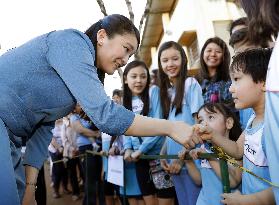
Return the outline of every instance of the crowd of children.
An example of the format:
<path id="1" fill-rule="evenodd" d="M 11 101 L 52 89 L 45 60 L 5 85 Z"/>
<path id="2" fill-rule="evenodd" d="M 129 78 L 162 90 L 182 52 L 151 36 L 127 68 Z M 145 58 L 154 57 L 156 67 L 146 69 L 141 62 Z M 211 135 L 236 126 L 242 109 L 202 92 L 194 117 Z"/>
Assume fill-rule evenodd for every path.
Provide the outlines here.
<path id="1" fill-rule="evenodd" d="M 144 62 L 137 60 L 132 61 L 125 67 L 123 75 L 123 91 L 115 90 L 112 97 L 115 103 L 122 104 L 128 109 L 138 114 L 155 118 L 162 118 L 174 121 L 184 121 L 191 125 L 196 124 L 194 131 L 203 141 L 192 141 L 192 149 L 187 149 L 169 137 L 112 136 L 102 133 L 102 150 L 111 155 L 123 155 L 125 162 L 125 187 L 119 187 L 107 181 L 107 159 L 103 156 L 103 167 L 98 156 L 91 156 L 88 164 L 90 173 L 86 172 L 83 167 L 80 171 L 81 176 L 87 173 L 86 179 L 91 179 L 92 183 L 83 180 L 85 184 L 89 184 L 94 187 L 91 193 L 85 192 L 84 203 L 95 204 L 98 197 L 100 204 L 122 204 L 124 192 L 128 203 L 132 205 L 167 205 L 178 204 L 183 205 L 227 204 L 275 204 L 271 185 L 239 169 L 229 165 L 229 174 L 230 184 L 233 189 L 232 194 L 222 194 L 221 174 L 218 159 L 198 159 L 198 153 L 210 153 L 213 145 L 221 147 L 225 152 L 238 160 L 238 164 L 267 180 L 271 180 L 266 155 L 266 148 L 263 144 L 263 135 L 265 106 L 266 75 L 272 49 L 247 42 L 247 19 L 242 18 L 232 23 L 230 43 L 236 51 L 233 61 L 230 66 L 230 54 L 225 42 L 217 37 L 208 39 L 203 46 L 200 57 L 201 65 L 200 72 L 196 78 L 187 76 L 187 58 L 182 46 L 175 42 L 171 41 L 166 42 L 161 45 L 158 52 L 158 83 L 151 84 L 151 78 L 147 67 Z M 82 154 L 86 150 L 101 151 L 95 139 L 101 134 L 93 130 L 91 122 L 77 105 L 75 112 L 62 123 L 72 127 L 75 133 L 76 145 L 72 145 L 74 153 Z M 61 134 L 62 139 L 57 138 L 60 120 L 53 131 L 54 137 L 50 146 L 50 155 L 52 160 L 58 160 L 62 158 L 66 144 L 62 141 L 66 132 Z M 52 171 L 54 197 L 58 197 L 59 182 L 63 181 L 64 191 L 68 191 L 63 178 L 62 169 L 53 164 Z M 150 160 L 140 159 L 140 155 L 179 155 L 180 159 L 165 160 Z M 75 188 L 77 181 L 76 175 L 72 183 L 73 199 L 79 198 L 79 191 Z M 193 160 L 183 160 L 185 153 L 189 153 Z M 154 175 L 154 166 L 160 167 L 160 174 Z M 66 166 L 71 169 L 70 161 L 76 159 L 71 157 Z M 270 45 L 270 38 L 266 38 L 265 45 Z M 76 170 L 79 161 L 72 163 Z M 249 120 L 243 120 L 244 113 Z M 55 147 L 57 154 L 52 154 Z M 246 45 L 240 44 L 244 40 Z M 236 32 L 242 33 L 236 36 Z"/>

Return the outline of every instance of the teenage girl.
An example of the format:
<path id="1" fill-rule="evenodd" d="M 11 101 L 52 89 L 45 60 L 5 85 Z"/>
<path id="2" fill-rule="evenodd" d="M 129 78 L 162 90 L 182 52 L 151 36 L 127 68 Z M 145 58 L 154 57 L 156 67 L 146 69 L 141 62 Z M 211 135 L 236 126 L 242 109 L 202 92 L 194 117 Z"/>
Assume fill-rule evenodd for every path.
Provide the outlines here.
<path id="1" fill-rule="evenodd" d="M 173 121 L 183 121 L 191 124 L 195 124 L 195 115 L 203 103 L 202 91 L 200 86 L 194 78 L 187 76 L 187 58 L 182 46 L 175 42 L 169 41 L 161 45 L 158 54 L 158 58 L 160 86 L 160 97 L 162 106 L 163 118 Z M 195 204 L 199 193 L 200 187 L 195 184 L 189 175 L 183 162 L 179 160 L 172 160 L 168 162 L 165 160 L 161 160 L 161 165 L 166 171 L 172 174 L 172 178 L 175 188 L 178 200 L 180 205 L 190 205 Z M 175 155 L 184 148 L 171 138 L 167 138 L 165 143 L 162 149 L 161 154 Z"/>

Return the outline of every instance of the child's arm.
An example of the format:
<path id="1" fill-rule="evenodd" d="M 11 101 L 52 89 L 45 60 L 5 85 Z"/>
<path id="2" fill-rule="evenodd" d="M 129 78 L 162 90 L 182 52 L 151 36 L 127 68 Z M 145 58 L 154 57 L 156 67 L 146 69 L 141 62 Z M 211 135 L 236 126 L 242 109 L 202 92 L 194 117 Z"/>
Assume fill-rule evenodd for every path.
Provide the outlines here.
<path id="1" fill-rule="evenodd" d="M 84 126 L 80 123 L 81 122 L 77 120 L 73 122 L 72 123 L 72 127 L 76 132 L 81 134 L 86 137 L 98 137 L 100 136 L 100 132 L 98 131 L 94 131 L 85 127 L 82 127 Z"/>
<path id="2" fill-rule="evenodd" d="M 221 200 L 222 203 L 228 205 L 274 205 L 276 204 L 272 189 L 271 186 L 270 188 L 263 190 L 263 191 L 252 194 L 246 195 L 241 195 L 241 193 L 239 191 L 234 193 L 224 194 L 222 194 L 223 200 Z"/>
<path id="3" fill-rule="evenodd" d="M 228 165 L 229 176 L 230 186 L 232 188 L 234 188 L 238 186 L 241 181 L 242 177 L 242 173 L 240 169 L 232 166 Z M 210 165 L 218 177 L 221 179 L 221 175 L 220 164 L 218 160 L 210 159 L 208 161 Z M 242 162 L 239 161 L 239 165 L 243 166 L 242 165 Z"/>
<path id="4" fill-rule="evenodd" d="M 202 182 L 201 177 L 200 171 L 199 170 L 196 166 L 193 160 L 185 160 L 185 164 L 187 168 L 189 174 L 195 183 L 195 184 L 200 186 Z"/>
<path id="5" fill-rule="evenodd" d="M 170 167 L 166 159 L 161 159 L 160 162 L 162 168 L 167 172 L 168 172 L 171 170 L 169 169 Z M 167 154 L 167 142 L 166 139 L 161 149 L 160 154 L 160 155 L 164 155 Z"/>
<path id="6" fill-rule="evenodd" d="M 216 145 L 220 147 L 229 155 L 237 159 L 242 159 L 244 151 L 244 143 L 245 137 L 244 133 L 242 133 L 236 142 L 228 139 L 221 135 L 215 132 L 211 127 L 207 126 L 199 125 L 195 125 L 195 127 L 194 129 L 197 135 L 198 134 L 204 140 L 210 140 Z"/>

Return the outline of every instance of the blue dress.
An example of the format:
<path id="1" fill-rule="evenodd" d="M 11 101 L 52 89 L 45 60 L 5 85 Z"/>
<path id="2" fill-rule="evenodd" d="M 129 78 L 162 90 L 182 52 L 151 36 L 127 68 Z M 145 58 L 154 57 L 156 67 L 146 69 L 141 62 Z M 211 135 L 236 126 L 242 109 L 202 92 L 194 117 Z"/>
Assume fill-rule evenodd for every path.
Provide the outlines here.
<path id="1" fill-rule="evenodd" d="M 193 116 L 203 104 L 203 100 L 201 88 L 197 81 L 194 78 L 188 77 L 185 82 L 185 91 L 184 98 L 182 104 L 182 113 L 175 115 L 176 108 L 173 108 L 170 112 L 168 119 L 172 121 L 183 121 L 191 125 L 195 123 Z M 179 175 L 172 175 L 172 180 L 174 184 L 178 200 L 180 205 L 190 205 L 195 204 L 199 193 L 200 189 L 194 182 L 190 176 L 185 166 L 184 166 L 181 171 Z M 180 150 L 182 149 L 182 145 L 179 144 L 172 139 L 167 136 L 167 155 L 177 155 Z M 175 94 L 175 88 L 171 88 L 168 93 L 173 101 Z"/>
<path id="2" fill-rule="evenodd" d="M 124 133 L 132 123 L 134 118 L 135 114 L 112 102 L 105 93 L 102 83 L 98 80 L 97 70 L 94 64 L 95 53 L 93 45 L 88 37 L 83 33 L 77 30 L 69 29 L 70 30 L 54 31 L 40 36 L 28 42 L 17 48 L 11 50 L 4 54 L 0 58 L 0 91 L 1 95 L 0 102 L 0 149 L 1 151 L 0 160 L 1 167 L 0 172 L 0 196 L 2 204 L 18 205 L 22 199 L 25 185 L 24 172 L 22 164 L 30 165 L 39 169 L 42 165 L 47 156 L 47 148 L 52 136 L 51 131 L 54 125 L 54 121 L 66 115 L 72 111 L 76 103 L 79 102 L 86 113 L 101 131 L 115 135 L 120 135 Z M 20 151 L 22 138 L 27 138 L 26 151 L 23 162 L 21 159 Z"/>

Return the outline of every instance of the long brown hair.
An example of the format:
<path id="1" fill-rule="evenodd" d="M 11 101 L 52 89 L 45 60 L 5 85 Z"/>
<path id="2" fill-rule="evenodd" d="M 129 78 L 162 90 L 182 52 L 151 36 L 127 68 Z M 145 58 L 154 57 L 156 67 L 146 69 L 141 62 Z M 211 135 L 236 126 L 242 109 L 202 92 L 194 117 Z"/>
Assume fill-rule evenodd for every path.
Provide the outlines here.
<path id="1" fill-rule="evenodd" d="M 230 53 L 226 44 L 221 38 L 217 37 L 212 37 L 214 38 L 209 38 L 204 44 L 201 51 L 200 58 L 200 63 L 201 67 L 198 74 L 197 78 L 200 84 L 201 84 L 204 79 L 212 80 L 216 82 L 219 81 L 223 80 L 224 81 L 228 81 L 229 79 L 229 73 L 230 57 Z M 208 44 L 211 44 L 209 43 L 214 43 L 219 46 L 222 50 L 223 54 L 222 60 L 216 71 L 216 73 L 214 77 L 212 78 L 210 78 L 209 74 L 208 67 L 205 62 L 203 58 L 205 50 Z"/>
<path id="2" fill-rule="evenodd" d="M 176 112 L 175 115 L 176 115 L 182 112 L 182 102 L 184 97 L 185 81 L 187 77 L 187 58 L 185 52 L 180 44 L 177 43 L 173 41 L 169 41 L 164 43 L 160 46 L 158 53 L 159 79 L 160 95 L 162 110 L 164 119 L 167 119 L 169 114 L 171 104 L 171 100 L 168 94 L 168 89 L 172 86 L 168 77 L 164 72 L 162 68 L 161 62 L 160 60 L 162 52 L 167 49 L 172 48 L 176 49 L 180 54 L 182 59 L 180 73 L 178 74 L 178 78 L 176 88 L 176 92 L 175 96 L 171 109 L 176 108 Z"/>
<path id="3" fill-rule="evenodd" d="M 145 116 L 147 116 L 149 112 L 149 92 L 150 76 L 149 71 L 146 65 L 143 61 L 135 60 L 126 65 L 126 66 L 123 73 L 123 106 L 128 109 L 132 111 L 132 93 L 126 82 L 125 84 L 125 79 L 126 79 L 129 72 L 132 69 L 139 66 L 143 67 L 146 70 L 147 74 L 147 81 L 146 86 L 143 91 L 139 96 L 144 104 L 143 109 L 141 114 Z"/>
<path id="4" fill-rule="evenodd" d="M 268 45 L 263 41 L 267 39 L 271 41 L 272 41 L 272 35 L 277 36 L 277 32 L 279 31 L 279 4 L 277 0 L 240 0 L 240 2 L 243 8 L 247 15 L 249 21 L 248 22 L 248 40 L 254 44 L 258 45 L 262 45 L 264 47 L 268 47 Z"/>

